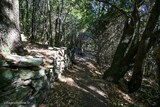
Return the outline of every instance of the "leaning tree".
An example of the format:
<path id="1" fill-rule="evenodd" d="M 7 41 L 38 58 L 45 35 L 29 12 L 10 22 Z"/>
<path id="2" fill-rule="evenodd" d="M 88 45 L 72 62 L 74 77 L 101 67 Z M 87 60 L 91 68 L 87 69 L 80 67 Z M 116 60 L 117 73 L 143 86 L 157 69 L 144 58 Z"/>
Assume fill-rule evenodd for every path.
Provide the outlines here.
<path id="1" fill-rule="evenodd" d="M 143 0 L 135 0 L 133 4 L 133 8 L 131 12 L 130 13 L 132 14 L 129 14 L 121 9 L 111 4 L 105 0 L 99 0 L 102 2 L 107 3 L 115 7 L 120 12 L 123 14 L 124 14 L 126 20 L 125 23 L 122 36 L 117 48 L 116 52 L 115 52 L 113 60 L 111 65 L 109 69 L 104 73 L 103 78 L 109 81 L 119 84 L 119 81 L 123 78 L 127 71 L 133 69 L 133 73 L 131 78 L 129 82 L 125 82 L 127 83 L 126 85 L 128 89 L 127 91 L 131 93 L 132 92 L 136 91 L 141 86 L 143 70 L 142 68 L 146 53 L 148 52 L 155 42 L 155 38 L 159 37 L 157 35 L 159 31 L 155 29 L 157 25 L 158 19 L 159 21 L 160 9 L 160 1 L 158 0 L 156 0 L 153 4 L 152 8 L 149 13 L 149 17 L 146 24 L 144 24 L 142 32 L 139 31 L 140 23 L 142 23 L 142 20 L 143 16 L 140 16 L 140 10 L 139 10 L 142 5 L 146 5 Z M 137 30 L 138 28 L 138 32 Z"/>

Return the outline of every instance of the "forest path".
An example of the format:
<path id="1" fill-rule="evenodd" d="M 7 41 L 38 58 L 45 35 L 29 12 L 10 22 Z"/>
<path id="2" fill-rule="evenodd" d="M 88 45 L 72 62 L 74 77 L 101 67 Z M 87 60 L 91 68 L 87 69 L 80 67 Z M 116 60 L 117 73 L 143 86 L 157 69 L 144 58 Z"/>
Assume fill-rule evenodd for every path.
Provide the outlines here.
<path id="1" fill-rule="evenodd" d="M 72 66 L 72 67 L 65 71 L 64 72 L 61 81 L 54 82 L 54 88 L 52 89 L 48 92 L 48 96 L 44 102 L 38 107 L 116 107 L 147 107 L 151 107 L 155 104 L 157 104 L 155 102 L 159 102 L 159 89 L 153 80 L 144 78 L 143 83 L 141 87 L 141 89 L 136 92 L 131 94 L 127 94 L 119 90 L 119 89 L 116 85 L 106 81 L 102 80 L 102 76 L 103 74 L 100 70 L 99 72 L 99 67 L 98 67 L 94 57 L 92 56 L 87 55 L 83 56 L 76 56 L 76 64 Z M 44 45 L 25 43 L 24 42 L 25 48 L 29 53 L 26 55 L 40 55 L 44 57 L 45 61 L 44 67 L 48 67 L 46 66 L 50 63 L 46 61 L 50 61 L 49 57 L 49 53 L 48 46 Z M 147 81 L 147 80 L 151 80 L 152 81 Z M 158 107 L 159 107 L 159 103 L 158 103 Z"/>
<path id="2" fill-rule="evenodd" d="M 112 105 L 108 103 L 111 102 L 107 100 L 109 96 L 107 96 L 115 93 L 108 93 L 108 90 L 112 90 L 113 89 L 108 86 L 107 87 L 104 80 L 102 80 L 102 73 L 98 71 L 98 68 L 96 63 L 95 62 L 93 57 L 88 56 L 84 56 L 82 57 L 76 57 L 76 65 L 73 65 L 72 68 L 71 68 L 64 72 L 62 78 L 61 82 L 55 82 L 55 88 L 52 90 L 50 95 L 52 95 L 50 98 L 52 105 L 49 106 L 56 107 L 115 107 Z"/>
<path id="3" fill-rule="evenodd" d="M 83 56 L 76 56 L 76 64 L 72 66 L 72 67 L 62 73 L 62 76 L 61 81 L 58 81 L 54 82 L 54 88 L 49 91 L 48 94 L 48 98 L 43 102 L 46 104 L 41 104 L 40 107 L 112 107 L 114 106 L 108 103 L 108 102 L 112 103 L 116 101 L 110 101 L 115 99 L 116 98 L 116 94 L 113 90 L 113 86 L 109 83 L 105 84 L 107 83 L 102 79 L 102 74 L 99 70 L 95 61 L 95 59 L 93 56 L 85 55 Z M 48 59 L 49 50 L 48 50 L 46 45 L 34 44 L 28 43 L 24 43 L 25 47 L 25 48 L 29 53 L 27 54 L 32 55 L 42 55 L 45 59 L 45 63 L 44 65 L 45 67 L 50 64 L 47 61 L 51 59 Z M 112 98 L 108 96 L 113 96 Z"/>

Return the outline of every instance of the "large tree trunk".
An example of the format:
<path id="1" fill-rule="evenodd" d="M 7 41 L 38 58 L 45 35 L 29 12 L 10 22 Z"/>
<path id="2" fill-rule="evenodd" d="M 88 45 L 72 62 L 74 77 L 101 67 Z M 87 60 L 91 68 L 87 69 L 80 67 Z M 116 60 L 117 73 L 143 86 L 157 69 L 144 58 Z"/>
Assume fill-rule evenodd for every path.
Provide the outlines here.
<path id="1" fill-rule="evenodd" d="M 114 68 L 113 66 L 108 69 L 104 74 L 103 79 L 107 79 L 107 80 L 112 82 L 114 83 L 118 83 L 121 78 L 124 77 L 125 73 L 131 68 L 132 68 L 131 64 L 134 63 L 134 58 L 136 54 L 138 48 L 138 44 L 134 45 L 132 45 L 129 49 L 129 50 L 126 55 L 127 56 L 123 57 L 123 60 L 122 60 L 118 63 L 114 65 Z"/>
<path id="2" fill-rule="evenodd" d="M 20 36 L 19 32 L 20 34 L 19 17 L 19 1 L 17 0 L 1 0 L 0 5 L 0 52 L 3 53 L 8 53 L 15 52 L 19 54 L 21 54 L 23 50 L 22 47 L 22 45 Z"/>
<path id="3" fill-rule="evenodd" d="M 123 78 L 126 72 L 130 69 L 130 65 L 134 62 L 134 66 L 132 78 L 128 84 L 128 89 L 130 93 L 136 91 L 141 86 L 143 70 L 142 69 L 143 60 L 144 60 L 146 54 L 151 46 L 148 46 L 152 44 L 150 40 L 153 39 L 153 31 L 156 25 L 156 23 L 158 20 L 160 13 L 160 1 L 158 0 L 155 3 L 155 4 L 152 9 L 149 19 L 145 28 L 145 30 L 142 35 L 141 40 L 139 43 L 134 44 L 134 42 L 131 42 L 132 44 L 129 50 L 127 45 L 130 43 L 131 38 L 134 38 L 133 35 L 135 31 L 134 31 L 136 27 L 136 22 L 139 20 L 136 21 L 134 17 L 137 13 L 133 11 L 132 18 L 134 18 L 133 22 L 135 23 L 126 23 L 126 24 L 124 28 L 124 31 L 119 45 L 116 52 L 111 66 L 104 74 L 103 78 L 113 82 L 115 83 L 119 83 L 120 78 Z M 138 6 L 134 7 L 137 8 L 137 7 Z M 130 21 L 132 22 L 132 20 Z M 126 41 L 127 39 L 127 43 Z"/>
<path id="4" fill-rule="evenodd" d="M 132 77 L 128 85 L 129 85 L 129 92 L 133 92 L 137 90 L 141 86 L 142 78 L 143 71 L 142 68 L 143 61 L 145 57 L 147 48 L 149 43 L 148 40 L 150 38 L 151 38 L 154 29 L 159 18 L 160 12 L 160 0 L 156 0 L 154 7 L 153 7 L 148 21 L 144 32 L 143 33 L 140 43 L 139 42 L 138 52 L 137 52 L 134 66 L 133 73 Z"/>
<path id="5" fill-rule="evenodd" d="M 133 35 L 135 31 L 137 23 L 139 20 L 137 6 L 139 6 L 139 4 L 137 3 L 135 3 L 134 9 L 132 13 L 132 17 L 131 15 L 130 22 L 128 18 L 126 20 L 124 28 L 122 37 L 121 38 L 120 42 L 115 53 L 111 66 L 104 74 L 103 77 L 103 79 L 108 79 L 106 80 L 111 81 L 116 83 L 118 82 L 120 78 L 122 78 L 127 71 L 128 67 L 129 69 L 130 62 L 128 62 L 130 59 L 131 61 L 134 57 L 134 53 L 132 56 L 133 57 L 128 58 L 127 54 L 125 54 L 127 51 L 129 47 L 129 44 L 134 44 L 132 43 L 136 42 L 131 40 L 135 40 L 135 36 L 134 38 Z M 129 50 L 128 52 L 135 50 L 134 48 L 133 50 Z M 130 49 L 132 49 L 131 47 Z M 126 60 L 127 60 L 128 60 L 127 62 Z M 124 65 L 125 64 L 127 65 Z"/>

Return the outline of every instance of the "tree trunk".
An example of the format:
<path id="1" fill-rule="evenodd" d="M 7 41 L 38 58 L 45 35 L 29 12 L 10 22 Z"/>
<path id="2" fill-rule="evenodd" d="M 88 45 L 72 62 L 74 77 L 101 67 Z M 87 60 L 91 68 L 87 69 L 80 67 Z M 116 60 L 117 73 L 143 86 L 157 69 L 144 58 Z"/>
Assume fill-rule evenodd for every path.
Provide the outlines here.
<path id="1" fill-rule="evenodd" d="M 32 14 L 32 32 L 31 41 L 33 44 L 36 40 L 35 27 L 35 16 L 36 6 L 35 8 L 36 4 L 35 6 L 36 1 L 34 0 L 33 1 Z"/>
<path id="2" fill-rule="evenodd" d="M 51 7 L 51 2 L 52 1 L 48 0 L 48 6 L 49 20 L 49 38 L 50 36 L 49 45 L 52 46 L 53 46 L 53 41 L 52 28 L 52 20 Z"/>
<path id="3" fill-rule="evenodd" d="M 25 19 L 26 22 L 25 29 L 24 31 L 27 36 L 30 35 L 30 31 L 29 22 L 30 24 L 29 17 L 29 4 L 28 0 L 25 0 L 26 6 L 25 5 L 26 11 L 25 15 L 26 13 L 25 17 L 26 21 Z"/>
<path id="4" fill-rule="evenodd" d="M 22 54 L 23 53 L 23 49 L 20 36 L 19 32 L 20 34 L 19 17 L 19 0 L 1 0 L 0 5 L 0 32 L 1 30 L 0 35 L 0 52 L 3 53 L 8 53 L 15 52 L 19 54 Z"/>
<path id="5" fill-rule="evenodd" d="M 57 17 L 55 25 L 55 46 L 59 47 L 60 46 L 62 45 L 61 41 L 62 43 L 62 18 L 63 4 L 63 0 L 58 0 L 58 4 L 57 8 L 56 12 L 57 10 Z"/>
<path id="6" fill-rule="evenodd" d="M 136 53 L 136 58 L 134 66 L 133 73 L 132 77 L 128 85 L 129 85 L 129 91 L 130 93 L 136 91 L 141 86 L 142 78 L 143 71 L 142 68 L 143 61 L 145 57 L 147 48 L 148 46 L 148 40 L 152 35 L 152 33 L 155 27 L 157 22 L 160 15 L 160 0 L 156 0 L 155 5 L 153 7 L 148 21 L 144 32 L 142 36 L 142 38 L 139 45 L 137 55 Z"/>
<path id="7" fill-rule="evenodd" d="M 135 31 L 136 25 L 139 19 L 138 18 L 138 14 L 137 5 L 139 4 L 135 4 L 134 9 L 132 13 L 132 15 L 130 19 L 131 20 L 130 23 L 128 18 L 127 17 L 125 24 L 122 37 L 121 38 L 120 42 L 115 53 L 111 66 L 108 70 L 104 73 L 103 78 L 116 83 L 118 82 L 120 78 L 122 78 L 127 71 L 126 72 L 126 68 L 128 68 L 130 63 L 127 63 L 129 62 L 124 60 L 124 59 L 128 59 L 125 54 L 129 47 L 127 46 L 130 44 L 134 42 L 133 40 L 132 42 L 133 37 L 135 40 L 135 36 L 134 38 L 133 35 Z M 131 60 L 133 59 L 134 55 L 131 56 L 133 57 L 128 58 Z M 122 65 L 125 64 L 127 65 Z M 131 49 L 130 51 L 132 51 Z"/>
<path id="8" fill-rule="evenodd" d="M 160 45 L 157 51 L 157 61 L 156 62 L 158 67 L 157 72 L 157 79 L 159 87 L 160 90 Z"/>
<path id="9" fill-rule="evenodd" d="M 115 65 L 114 66 L 116 67 L 111 66 L 113 67 L 111 67 L 104 73 L 103 78 L 104 79 L 105 79 L 114 83 L 118 83 L 121 78 L 124 77 L 125 73 L 133 66 L 130 65 L 134 62 L 134 58 L 136 54 L 138 48 L 138 44 L 131 46 L 125 57 L 120 62 Z M 116 71 L 118 72 L 115 72 Z"/>
<path id="10" fill-rule="evenodd" d="M 145 57 L 146 52 L 147 53 L 151 46 L 148 46 L 152 44 L 149 40 L 151 40 L 153 37 L 153 31 L 156 25 L 156 23 L 158 20 L 160 12 L 160 1 L 158 0 L 155 3 L 155 4 L 152 9 L 149 19 L 145 28 L 145 30 L 142 35 L 141 41 L 139 43 L 135 44 L 133 44 L 135 42 L 131 42 L 132 44 L 131 48 L 129 48 L 129 50 L 127 45 L 130 43 L 131 37 L 133 38 L 134 31 L 136 27 L 136 23 L 138 20 L 134 20 L 133 19 L 134 23 L 132 23 L 132 19 L 130 23 L 126 23 L 122 37 L 119 45 L 116 52 L 111 66 L 104 74 L 103 78 L 108 80 L 109 81 L 113 81 L 111 82 L 118 83 L 121 77 L 122 78 L 123 78 L 126 72 L 130 69 L 130 65 L 134 62 L 135 62 L 133 72 L 132 78 L 128 84 L 129 92 L 131 93 L 137 90 L 141 86 L 142 78 L 143 73 L 142 68 L 143 61 Z M 137 13 L 133 11 L 132 17 L 136 19 L 138 17 L 134 17 Z M 126 52 L 127 50 L 127 54 L 125 54 Z M 134 7 L 137 8 L 137 6 Z"/>

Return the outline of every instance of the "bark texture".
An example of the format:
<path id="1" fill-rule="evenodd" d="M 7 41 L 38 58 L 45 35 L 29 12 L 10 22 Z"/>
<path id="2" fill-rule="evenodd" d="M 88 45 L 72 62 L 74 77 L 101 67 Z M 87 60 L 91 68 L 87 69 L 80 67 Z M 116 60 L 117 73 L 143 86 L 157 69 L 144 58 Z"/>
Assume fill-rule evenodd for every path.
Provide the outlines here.
<path id="1" fill-rule="evenodd" d="M 20 36 L 19 32 L 20 34 L 19 18 L 19 0 L 1 0 L 0 5 L 0 51 L 5 53 L 7 52 L 8 53 L 15 52 L 20 54 L 21 52 L 22 54 L 22 45 Z"/>

